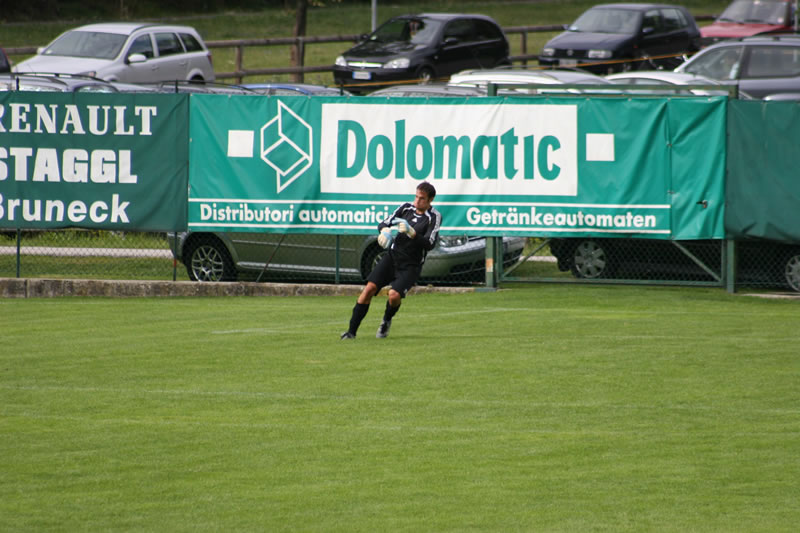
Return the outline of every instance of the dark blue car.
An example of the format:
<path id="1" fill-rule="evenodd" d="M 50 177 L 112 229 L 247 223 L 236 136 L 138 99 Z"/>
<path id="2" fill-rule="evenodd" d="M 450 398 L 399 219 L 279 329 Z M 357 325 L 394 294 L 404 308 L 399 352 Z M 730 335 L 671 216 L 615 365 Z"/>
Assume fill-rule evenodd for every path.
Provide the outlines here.
<path id="1" fill-rule="evenodd" d="M 699 50 L 700 32 L 694 19 L 687 9 L 681 6 L 660 4 L 617 3 L 594 6 L 585 12 L 562 33 L 546 43 L 538 58 L 540 65 L 561 68 L 577 67 L 599 74 L 631 70 L 663 68 L 673 69 L 684 61 L 682 56 Z"/>

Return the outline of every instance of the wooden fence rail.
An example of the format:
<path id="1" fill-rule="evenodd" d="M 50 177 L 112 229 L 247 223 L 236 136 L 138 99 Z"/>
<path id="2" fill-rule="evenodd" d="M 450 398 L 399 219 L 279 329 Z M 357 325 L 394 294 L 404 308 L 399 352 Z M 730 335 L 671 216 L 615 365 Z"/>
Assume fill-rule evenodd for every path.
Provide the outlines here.
<path id="1" fill-rule="evenodd" d="M 235 70 L 228 72 L 216 72 L 216 80 L 232 80 L 236 83 L 240 83 L 249 76 L 290 74 L 302 76 L 307 73 L 330 72 L 334 69 L 332 64 L 326 65 L 308 66 L 304 65 L 305 47 L 311 44 L 330 43 L 352 43 L 358 40 L 361 34 L 349 35 L 288 37 L 207 41 L 206 44 L 209 49 L 220 49 L 233 48 L 235 56 L 234 60 Z M 250 69 L 244 68 L 244 52 L 246 48 L 268 46 L 298 46 L 297 55 L 300 65 L 274 68 L 264 68 Z M 528 33 L 534 33 L 559 31 L 563 30 L 563 25 L 535 25 L 533 26 L 521 26 L 503 27 L 504 32 L 508 35 L 520 34 L 520 53 L 509 56 L 513 63 L 526 64 L 528 60 L 535 59 L 538 55 L 538 49 L 532 53 L 528 52 Z M 35 54 L 38 47 L 33 46 L 11 47 L 5 49 L 8 56 L 23 56 Z M 700 15 L 695 17 L 696 21 L 713 20 L 714 15 Z"/>

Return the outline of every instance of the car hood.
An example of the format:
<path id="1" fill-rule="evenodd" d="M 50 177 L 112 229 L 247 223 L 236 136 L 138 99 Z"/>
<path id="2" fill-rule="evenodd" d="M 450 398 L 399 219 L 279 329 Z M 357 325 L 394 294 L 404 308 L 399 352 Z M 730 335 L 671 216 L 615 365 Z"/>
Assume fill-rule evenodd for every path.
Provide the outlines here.
<path id="1" fill-rule="evenodd" d="M 550 40 L 545 46 L 562 49 L 572 49 L 581 50 L 596 49 L 600 48 L 605 49 L 617 49 L 633 39 L 633 35 L 625 34 L 596 33 L 590 32 L 565 32 Z"/>
<path id="2" fill-rule="evenodd" d="M 701 36 L 708 38 L 735 38 L 751 36 L 763 33 L 785 31 L 791 28 L 783 25 L 725 22 L 717 22 L 708 26 L 701 28 Z"/>
<path id="3" fill-rule="evenodd" d="M 366 41 L 355 46 L 347 51 L 343 55 L 349 59 L 370 59 L 381 60 L 387 58 L 405 55 L 409 55 L 412 52 L 426 47 L 426 45 L 418 45 L 403 41 L 395 42 L 388 42 Z"/>
<path id="4" fill-rule="evenodd" d="M 87 58 L 78 58 L 62 56 L 43 56 L 37 55 L 16 65 L 16 72 L 62 73 L 79 74 L 99 71 L 110 64 L 110 60 Z"/>

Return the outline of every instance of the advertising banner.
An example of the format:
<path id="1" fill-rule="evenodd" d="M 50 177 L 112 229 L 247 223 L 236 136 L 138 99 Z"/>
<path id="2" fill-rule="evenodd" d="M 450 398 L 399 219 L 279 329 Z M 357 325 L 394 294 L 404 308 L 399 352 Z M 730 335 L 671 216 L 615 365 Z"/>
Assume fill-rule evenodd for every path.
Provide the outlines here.
<path id="1" fill-rule="evenodd" d="M 0 228 L 54 228 L 75 227 L 120 230 L 163 231 L 185 229 L 187 216 L 188 164 L 188 95 L 152 94 L 46 93 L 10 91 L 0 93 Z"/>
<path id="2" fill-rule="evenodd" d="M 729 117 L 729 170 L 726 193 L 727 199 L 725 226 L 730 235 L 735 238 L 760 238 L 800 244 L 800 181 L 797 169 L 797 147 L 800 142 L 800 110 L 795 102 L 767 101 L 731 101 Z"/>
<path id="3" fill-rule="evenodd" d="M 417 183 L 427 179 L 438 190 L 434 205 L 443 214 L 443 234 L 554 236 L 602 235 L 692 239 L 722 237 L 723 194 L 726 98 L 646 99 L 612 98 L 454 98 L 272 97 L 193 95 L 190 102 L 189 228 L 193 230 L 317 233 L 368 233 L 401 202 L 412 200 Z"/>

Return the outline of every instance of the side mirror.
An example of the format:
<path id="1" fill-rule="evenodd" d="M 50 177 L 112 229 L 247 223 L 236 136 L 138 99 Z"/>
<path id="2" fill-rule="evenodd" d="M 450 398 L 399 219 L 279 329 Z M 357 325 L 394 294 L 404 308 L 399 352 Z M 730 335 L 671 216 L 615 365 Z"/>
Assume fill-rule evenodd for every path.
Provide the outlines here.
<path id="1" fill-rule="evenodd" d="M 643 35 L 647 35 L 652 33 L 656 30 L 654 29 L 656 28 L 648 26 L 642 28 L 642 33 Z"/>
<path id="2" fill-rule="evenodd" d="M 134 64 L 146 62 L 147 60 L 146 56 L 144 54 L 138 53 L 134 53 L 127 57 L 126 62 L 126 63 L 130 64 Z"/>
<path id="3" fill-rule="evenodd" d="M 36 53 L 38 55 L 40 55 L 44 52 L 45 48 L 46 47 L 38 47 Z"/>
<path id="4" fill-rule="evenodd" d="M 443 41 L 444 46 L 450 46 L 458 44 L 461 40 L 456 37 L 451 36 L 444 39 L 444 43 Z"/>

